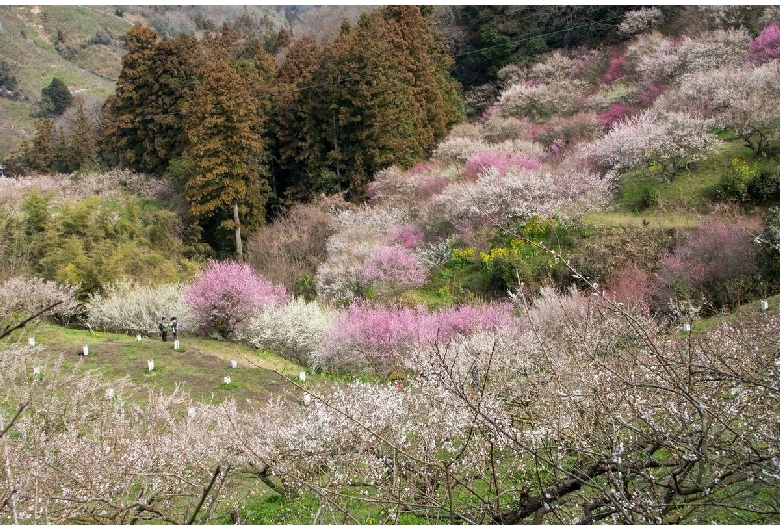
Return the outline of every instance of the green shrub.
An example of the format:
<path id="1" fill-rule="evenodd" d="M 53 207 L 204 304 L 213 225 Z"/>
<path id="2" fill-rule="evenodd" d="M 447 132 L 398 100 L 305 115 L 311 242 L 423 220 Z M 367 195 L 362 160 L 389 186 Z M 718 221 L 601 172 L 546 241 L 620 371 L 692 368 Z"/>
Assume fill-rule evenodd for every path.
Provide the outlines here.
<path id="1" fill-rule="evenodd" d="M 718 183 L 716 194 L 718 199 L 726 201 L 731 201 L 744 202 L 749 199 L 748 184 L 757 176 L 758 172 L 757 168 L 744 160 L 735 158 L 731 160 L 731 167 L 721 177 Z"/>
<path id="2" fill-rule="evenodd" d="M 655 187 L 648 187 L 643 190 L 641 197 L 640 204 L 642 209 L 645 209 L 653 207 L 658 206 L 660 201 L 660 197 L 659 193 Z"/>
<path id="3" fill-rule="evenodd" d="M 758 171 L 756 175 L 747 183 L 747 191 L 750 198 L 757 202 L 764 202 L 776 196 L 780 187 L 780 175 L 778 175 L 777 169 L 765 167 Z"/>

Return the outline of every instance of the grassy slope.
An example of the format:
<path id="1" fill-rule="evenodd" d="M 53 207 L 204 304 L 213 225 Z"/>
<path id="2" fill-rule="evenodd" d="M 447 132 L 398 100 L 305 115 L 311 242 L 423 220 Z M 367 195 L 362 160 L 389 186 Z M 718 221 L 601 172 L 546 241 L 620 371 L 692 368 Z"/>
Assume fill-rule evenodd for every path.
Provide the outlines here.
<path id="1" fill-rule="evenodd" d="M 732 136 L 725 136 L 723 148 L 691 168 L 678 174 L 671 182 L 646 172 L 632 172 L 622 176 L 620 187 L 613 205 L 606 210 L 586 215 L 583 221 L 585 225 L 598 226 L 641 226 L 648 221 L 651 226 L 665 228 L 693 228 L 706 221 L 727 221 L 733 219 L 734 214 L 726 203 L 714 200 L 720 178 L 729 169 L 731 160 L 736 158 L 751 162 L 755 161 L 750 151 L 742 141 Z M 649 188 L 657 194 L 658 204 L 646 208 L 642 207 L 642 196 Z M 760 215 L 762 209 L 751 209 L 739 213 L 753 215 Z"/>
<path id="2" fill-rule="evenodd" d="M 0 136 L 0 157 L 13 152 L 21 141 L 32 138 L 34 129 L 36 106 L 42 88 L 48 85 L 55 76 L 61 78 L 72 91 L 89 101 L 101 101 L 114 92 L 114 81 L 119 72 L 121 56 L 118 51 L 108 46 L 88 46 L 82 49 L 81 45 L 93 38 L 98 28 L 104 28 L 116 35 L 123 35 L 132 24 L 127 21 L 97 7 L 81 6 L 51 6 L 0 6 L 0 59 L 8 63 L 20 86 L 23 98 L 17 101 L 0 98 L 0 130 L 5 131 Z M 58 30 L 62 30 L 67 42 L 79 50 L 73 62 L 64 59 L 54 47 Z"/>
<path id="3" fill-rule="evenodd" d="M 140 342 L 134 337 L 122 334 L 72 329 L 49 324 L 26 327 L 14 333 L 10 340 L 24 343 L 33 335 L 39 348 L 36 357 L 43 364 L 52 363 L 62 356 L 64 367 L 79 370 L 94 370 L 111 381 L 126 378 L 138 386 L 138 394 L 133 397 L 141 401 L 146 400 L 147 388 L 169 393 L 178 388 L 200 402 L 215 403 L 228 398 L 234 398 L 240 408 L 265 403 L 269 398 L 294 389 L 283 377 L 296 378 L 302 367 L 271 354 L 240 345 L 184 334 L 180 337 L 180 350 L 174 350 L 174 341 L 162 342 L 159 336 L 143 337 Z M 315 376 L 305 384 L 316 385 L 324 380 Z M 150 358 L 154 360 L 154 371 L 148 372 L 147 362 Z M 84 345 L 88 346 L 89 356 L 79 355 Z M 232 370 L 230 360 L 238 361 L 238 368 Z M 231 384 L 224 385 L 224 376 L 231 376 Z"/>

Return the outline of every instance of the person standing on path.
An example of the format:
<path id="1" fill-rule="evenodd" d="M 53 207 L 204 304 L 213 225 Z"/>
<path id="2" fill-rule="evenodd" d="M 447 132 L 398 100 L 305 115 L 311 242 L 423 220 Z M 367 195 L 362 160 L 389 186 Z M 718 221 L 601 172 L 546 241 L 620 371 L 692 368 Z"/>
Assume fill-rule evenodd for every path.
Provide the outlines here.
<path id="1" fill-rule="evenodd" d="M 173 334 L 173 339 L 174 341 L 178 340 L 178 322 L 176 317 L 171 317 L 170 320 L 170 328 Z"/>
<path id="2" fill-rule="evenodd" d="M 167 336 L 168 332 L 167 330 L 167 326 L 165 322 L 164 317 L 161 317 L 158 326 L 158 328 L 161 334 L 162 341 L 165 342 L 167 341 Z"/>

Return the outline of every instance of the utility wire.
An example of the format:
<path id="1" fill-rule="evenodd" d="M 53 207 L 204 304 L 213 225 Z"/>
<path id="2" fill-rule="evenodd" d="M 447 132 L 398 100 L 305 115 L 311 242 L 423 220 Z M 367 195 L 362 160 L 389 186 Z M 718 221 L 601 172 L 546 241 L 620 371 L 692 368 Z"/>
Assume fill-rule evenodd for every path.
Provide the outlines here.
<path id="1" fill-rule="evenodd" d="M 604 24 L 614 20 L 621 19 L 623 16 L 613 16 L 583 24 L 573 26 L 559 30 L 543 33 L 509 42 L 460 53 L 451 57 L 456 58 L 509 46 L 513 46 L 542 37 L 546 37 L 600 24 Z M 346 77 L 331 81 L 276 91 L 271 91 L 260 93 L 259 96 L 269 97 L 287 93 L 291 93 L 343 84 L 348 82 L 361 80 L 374 77 L 378 77 L 390 72 L 399 71 L 401 68 L 389 68 L 387 69 L 372 71 L 362 75 Z M 137 117 L 135 121 L 155 119 L 168 116 L 183 115 L 188 113 L 183 110 L 173 112 L 154 114 Z M 230 102 L 241 104 L 246 99 L 241 99 Z M 213 104 L 210 108 L 217 108 L 223 104 Z"/>

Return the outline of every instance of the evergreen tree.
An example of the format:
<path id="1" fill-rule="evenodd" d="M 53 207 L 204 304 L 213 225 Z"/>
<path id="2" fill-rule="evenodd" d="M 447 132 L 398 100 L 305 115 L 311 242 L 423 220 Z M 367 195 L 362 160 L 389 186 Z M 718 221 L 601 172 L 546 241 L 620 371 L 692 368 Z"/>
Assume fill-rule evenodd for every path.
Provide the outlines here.
<path id="1" fill-rule="evenodd" d="M 307 87 L 311 86 L 314 72 L 318 69 L 323 53 L 322 48 L 308 36 L 292 43 L 285 59 L 279 70 L 275 88 L 272 92 L 273 110 L 273 117 L 270 125 L 274 157 L 274 170 L 276 177 L 277 192 L 291 202 L 307 201 L 318 193 L 327 189 L 319 185 L 313 175 L 317 175 L 319 168 L 324 167 L 324 150 L 319 143 L 313 141 L 313 132 L 320 119 L 312 114 L 313 102 L 316 89 Z"/>
<path id="2" fill-rule="evenodd" d="M 187 138 L 184 131 L 182 110 L 196 83 L 196 67 L 198 52 L 198 43 L 192 36 L 184 34 L 172 39 L 164 39 L 157 44 L 150 59 L 149 70 L 149 77 L 151 84 L 148 98 L 138 111 L 144 144 L 140 170 L 157 174 L 165 173 L 171 160 L 181 156 L 187 145 Z"/>
<path id="3" fill-rule="evenodd" d="M 50 118 L 42 118 L 37 120 L 35 134 L 31 143 L 25 142 L 21 145 L 20 149 L 22 153 L 23 165 L 33 171 L 41 173 L 47 173 L 52 171 L 55 161 L 54 155 L 58 134 L 54 124 L 54 120 Z"/>
<path id="4" fill-rule="evenodd" d="M 186 108 L 185 129 L 190 141 L 186 154 L 192 162 L 193 177 L 185 184 L 185 196 L 190 206 L 190 213 L 194 221 L 208 228 L 234 231 L 235 255 L 240 261 L 243 256 L 242 223 L 249 227 L 264 223 L 265 206 L 270 190 L 267 179 L 267 154 L 263 136 L 264 117 L 257 99 L 252 93 L 251 80 L 239 75 L 225 39 L 206 39 L 200 59 L 200 82 Z M 212 239 L 213 246 L 226 248 L 223 242 Z"/>
<path id="5" fill-rule="evenodd" d="M 453 34 L 458 35 L 451 44 L 451 53 L 458 57 L 452 71 L 454 77 L 467 89 L 493 81 L 501 68 L 509 64 L 523 63 L 550 49 L 583 45 L 594 47 L 617 42 L 620 37 L 617 31 L 618 24 L 626 12 L 642 6 L 594 5 L 465 5 L 454 9 L 454 25 L 457 29 Z"/>
<path id="6" fill-rule="evenodd" d="M 325 150 L 324 166 L 314 170 L 319 173 L 324 169 L 335 173 L 337 181 L 353 201 L 363 201 L 366 184 L 376 172 L 395 163 L 406 168 L 429 155 L 437 143 L 460 117 L 456 84 L 447 75 L 448 62 L 441 42 L 432 30 L 426 14 L 416 6 L 378 10 L 362 16 L 357 26 L 350 29 L 345 27 L 339 37 L 326 48 L 323 60 L 311 83 L 322 88 L 315 91 L 307 114 L 318 118 L 315 134 L 309 134 L 309 151 L 316 153 L 321 149 Z"/>
<path id="7" fill-rule="evenodd" d="M 109 112 L 109 126 L 106 131 L 107 139 L 116 149 L 116 155 L 120 163 L 142 172 L 146 169 L 143 164 L 144 151 L 147 147 L 145 143 L 144 126 L 142 110 L 149 98 L 153 81 L 150 70 L 151 59 L 156 48 L 157 34 L 153 29 L 140 25 L 134 25 L 126 34 L 125 42 L 130 51 L 122 59 L 122 70 L 117 81 L 116 94 L 112 100 Z"/>
<path id="8" fill-rule="evenodd" d="M 40 107 L 43 114 L 47 116 L 58 116 L 64 113 L 67 108 L 71 106 L 73 98 L 65 83 L 60 78 L 53 78 L 50 84 L 45 87 L 41 90 L 41 96 Z"/>
<path id="9" fill-rule="evenodd" d="M 152 29 L 135 25 L 129 32 L 126 41 L 131 51 L 123 58 L 123 68 L 118 81 L 116 95 L 111 105 L 108 132 L 118 149 L 120 161 L 139 171 L 157 174 L 165 172 L 171 160 L 181 155 L 186 148 L 187 140 L 183 127 L 182 109 L 196 81 L 196 60 L 198 52 L 198 43 L 193 37 L 183 34 L 173 39 L 164 39 L 158 44 L 156 34 Z"/>
<path id="10" fill-rule="evenodd" d="M 98 144 L 98 140 L 96 128 L 89 116 L 83 99 L 76 97 L 75 104 L 75 111 L 70 119 L 70 130 L 68 136 L 68 165 L 73 168 L 69 171 L 80 169 L 93 168 L 99 165 Z"/>

